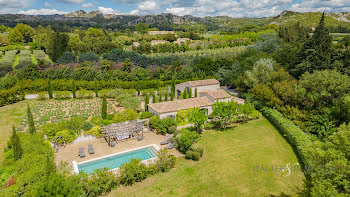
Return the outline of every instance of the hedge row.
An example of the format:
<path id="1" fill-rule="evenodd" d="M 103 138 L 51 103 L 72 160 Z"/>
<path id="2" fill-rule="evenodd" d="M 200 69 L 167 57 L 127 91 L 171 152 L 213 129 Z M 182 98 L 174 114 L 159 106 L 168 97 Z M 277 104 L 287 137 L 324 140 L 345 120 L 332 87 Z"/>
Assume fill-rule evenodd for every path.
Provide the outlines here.
<path id="1" fill-rule="evenodd" d="M 159 81 L 155 80 L 143 81 L 126 81 L 114 80 L 108 81 L 100 80 L 102 81 L 97 81 L 97 85 L 99 90 L 106 89 L 115 89 L 113 88 L 130 89 L 142 90 L 149 89 L 156 89 L 162 87 L 171 85 L 171 81 Z M 17 83 L 19 85 L 27 92 L 38 92 L 47 91 L 48 81 L 45 79 L 39 79 L 35 80 L 25 79 L 27 80 L 22 80 Z M 61 79 L 57 79 L 55 80 L 51 80 L 52 87 L 54 91 L 72 91 L 72 84 L 73 80 Z M 79 80 L 74 82 L 78 89 L 95 90 L 95 85 L 94 81 L 85 81 Z M 177 84 L 183 81 L 176 81 Z"/>
<path id="2" fill-rule="evenodd" d="M 0 107 L 3 106 L 10 104 L 15 103 L 24 99 L 24 94 L 19 94 L 21 93 L 21 89 L 20 86 L 17 85 L 13 87 L 12 88 L 0 90 Z"/>
<path id="3" fill-rule="evenodd" d="M 312 142 L 305 132 L 303 131 L 290 120 L 286 118 L 279 112 L 277 110 L 266 107 L 262 107 L 261 111 L 266 118 L 276 126 L 279 130 L 287 139 L 292 146 L 296 148 L 298 154 L 302 162 L 307 167 L 309 163 L 307 158 L 306 157 L 303 152 L 304 148 L 305 148 L 312 144 Z"/>

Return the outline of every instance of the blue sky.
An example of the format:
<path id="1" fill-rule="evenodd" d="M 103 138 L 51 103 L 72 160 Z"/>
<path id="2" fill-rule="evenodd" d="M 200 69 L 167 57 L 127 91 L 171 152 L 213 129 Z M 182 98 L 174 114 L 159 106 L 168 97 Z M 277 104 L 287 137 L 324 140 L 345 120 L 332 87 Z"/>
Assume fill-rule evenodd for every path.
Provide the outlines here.
<path id="1" fill-rule="evenodd" d="M 17 13 L 34 15 L 43 14 L 63 14 L 82 9 L 88 11 L 98 10 L 105 14 L 125 14 L 140 15 L 166 13 L 171 13 L 179 15 L 209 16 L 216 16 L 249 17 L 262 17 L 273 16 L 278 14 L 285 9 L 300 12 L 318 11 L 335 12 L 343 12 L 350 11 L 350 0 L 0 0 L 0 13 Z"/>

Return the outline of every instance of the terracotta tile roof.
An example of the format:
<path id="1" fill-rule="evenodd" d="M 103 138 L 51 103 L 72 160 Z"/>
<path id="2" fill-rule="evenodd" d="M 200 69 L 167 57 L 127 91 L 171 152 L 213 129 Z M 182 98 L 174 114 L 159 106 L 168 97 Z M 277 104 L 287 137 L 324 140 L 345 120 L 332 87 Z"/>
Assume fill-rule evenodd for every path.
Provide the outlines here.
<path id="1" fill-rule="evenodd" d="M 217 99 L 232 98 L 232 96 L 230 95 L 225 91 L 221 89 L 217 90 L 209 90 L 200 92 L 200 94 L 206 94 L 213 98 L 213 99 Z"/>
<path id="2" fill-rule="evenodd" d="M 193 87 L 201 86 L 212 85 L 216 84 L 220 84 L 220 82 L 218 80 L 214 79 L 205 79 L 207 80 L 202 80 L 190 81 L 186 82 L 188 83 Z"/>
<path id="3" fill-rule="evenodd" d="M 155 103 L 149 104 L 148 107 L 151 108 L 158 113 L 176 112 L 176 111 L 188 109 L 196 107 L 203 107 L 210 106 L 214 103 L 211 101 L 206 97 L 199 97 L 197 98 L 193 98 L 180 100 L 168 101 L 169 102 Z"/>

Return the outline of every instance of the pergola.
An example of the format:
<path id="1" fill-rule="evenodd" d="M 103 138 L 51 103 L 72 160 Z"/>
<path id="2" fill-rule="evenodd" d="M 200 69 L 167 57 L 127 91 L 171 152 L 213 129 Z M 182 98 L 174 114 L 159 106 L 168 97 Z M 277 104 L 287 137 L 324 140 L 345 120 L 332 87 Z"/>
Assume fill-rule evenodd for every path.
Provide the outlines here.
<path id="1" fill-rule="evenodd" d="M 128 121 L 126 122 L 118 123 L 114 123 L 110 125 L 102 127 L 102 133 L 104 133 L 104 136 L 110 147 L 111 137 L 114 137 L 119 134 L 129 134 L 134 133 L 132 134 L 143 132 L 143 126 L 142 122 L 132 121 Z M 107 139 L 108 137 L 108 141 Z"/>

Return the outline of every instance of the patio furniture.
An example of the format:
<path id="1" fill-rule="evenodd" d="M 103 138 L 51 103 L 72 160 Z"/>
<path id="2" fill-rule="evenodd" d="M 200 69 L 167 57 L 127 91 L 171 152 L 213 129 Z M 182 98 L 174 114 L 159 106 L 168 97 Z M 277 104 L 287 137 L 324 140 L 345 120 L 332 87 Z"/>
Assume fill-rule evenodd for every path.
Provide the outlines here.
<path id="1" fill-rule="evenodd" d="M 81 158 L 85 157 L 84 149 L 85 148 L 81 147 L 80 146 L 78 154 L 80 157 Z"/>
<path id="2" fill-rule="evenodd" d="M 141 135 L 137 137 L 138 142 L 139 141 L 142 141 L 143 140 L 143 136 Z"/>
<path id="3" fill-rule="evenodd" d="M 175 146 L 172 142 L 169 146 L 165 147 L 165 149 L 171 149 L 175 148 Z"/>
<path id="4" fill-rule="evenodd" d="M 160 142 L 160 145 L 164 145 L 169 144 L 170 140 L 170 138 L 168 138 L 164 141 Z"/>
<path id="5" fill-rule="evenodd" d="M 110 144 L 110 147 L 115 147 L 115 142 L 113 140 Z"/>
<path id="6" fill-rule="evenodd" d="M 136 121 L 128 121 L 126 122 L 118 123 L 114 123 L 110 125 L 102 127 L 102 128 L 104 135 L 105 136 L 103 136 L 110 146 L 111 144 L 111 137 L 115 139 L 116 139 L 117 142 L 123 141 L 123 140 L 131 138 L 131 136 L 137 136 L 134 134 L 137 134 L 142 133 L 143 129 L 143 124 Z"/>
<path id="7" fill-rule="evenodd" d="M 90 144 L 88 146 L 88 151 L 90 154 L 94 154 L 94 151 L 93 146 L 94 145 Z"/>

